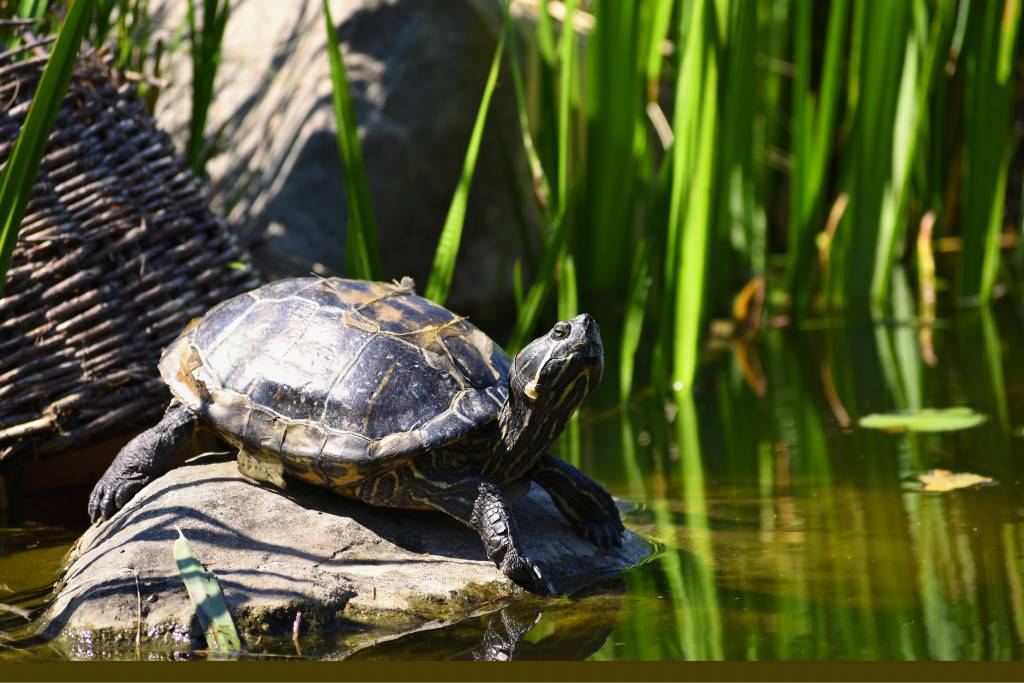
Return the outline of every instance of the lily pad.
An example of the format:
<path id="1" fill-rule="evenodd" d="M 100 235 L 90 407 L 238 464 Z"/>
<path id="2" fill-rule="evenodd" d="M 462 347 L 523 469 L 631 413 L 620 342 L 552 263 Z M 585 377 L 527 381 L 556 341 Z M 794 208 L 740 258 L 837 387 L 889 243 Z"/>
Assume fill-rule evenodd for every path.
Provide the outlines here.
<path id="1" fill-rule="evenodd" d="M 976 412 L 968 407 L 954 407 L 942 409 L 928 408 L 914 411 L 895 411 L 868 415 L 861 418 L 859 422 L 860 427 L 891 432 L 940 432 L 961 430 L 975 427 L 986 421 L 987 416 Z"/>
<path id="2" fill-rule="evenodd" d="M 923 484 L 914 490 L 934 492 L 945 492 L 965 488 L 995 485 L 997 482 L 991 478 L 972 473 L 960 472 L 954 472 L 943 469 L 934 469 L 926 473 L 919 475 L 918 480 Z"/>

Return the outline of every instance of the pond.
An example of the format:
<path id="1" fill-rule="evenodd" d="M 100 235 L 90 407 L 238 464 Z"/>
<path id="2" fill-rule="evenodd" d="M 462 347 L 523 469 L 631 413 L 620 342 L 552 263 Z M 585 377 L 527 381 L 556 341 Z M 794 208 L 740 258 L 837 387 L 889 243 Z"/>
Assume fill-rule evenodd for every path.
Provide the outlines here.
<path id="1" fill-rule="evenodd" d="M 851 319 L 816 321 L 765 330 L 751 342 L 726 344 L 706 356 L 696 391 L 659 398 L 651 391 L 639 392 L 626 411 L 615 407 L 611 381 L 579 419 L 579 450 L 571 458 L 633 508 L 625 517 L 630 528 L 657 541 L 658 553 L 618 581 L 576 596 L 547 601 L 531 598 L 511 601 L 504 611 L 400 638 L 355 653 L 356 658 L 466 658 L 500 617 L 526 625 L 518 656 L 527 659 L 660 660 L 782 660 L 1021 659 L 1024 649 L 1024 407 L 1024 296 L 1005 295 L 994 308 L 946 311 L 932 327 L 920 327 L 898 307 L 881 321 Z M 63 555 L 83 526 L 43 524 L 53 513 L 13 501 L 18 526 L 0 531 L 0 602 L 31 609 L 43 604 Z M 968 406 L 986 417 L 974 428 L 941 433 L 887 432 L 859 427 L 859 419 L 874 412 Z M 991 485 L 940 492 L 921 491 L 918 477 L 938 468 L 992 478 Z M 16 649 L 0 650 L 0 658 L 27 659 L 57 656 L 44 642 L 22 641 Z M 62 496 L 66 519 L 84 519 L 85 490 Z M 330 637 L 304 647 L 303 657 L 329 657 L 338 650 Z M 0 630 L 24 634 L 23 616 L 0 613 Z"/>

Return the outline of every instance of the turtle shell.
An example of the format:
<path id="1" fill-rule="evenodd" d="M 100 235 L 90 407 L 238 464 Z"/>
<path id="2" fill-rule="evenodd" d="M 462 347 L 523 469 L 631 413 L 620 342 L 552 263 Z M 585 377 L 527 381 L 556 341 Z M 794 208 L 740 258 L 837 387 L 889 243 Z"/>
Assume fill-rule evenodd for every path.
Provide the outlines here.
<path id="1" fill-rule="evenodd" d="M 453 443 L 496 417 L 506 398 L 510 359 L 500 347 L 466 319 L 414 293 L 410 280 L 395 284 L 338 279 L 300 278 L 275 282 L 218 304 L 181 334 L 163 353 L 159 371 L 174 395 L 237 447 L 263 458 L 278 458 L 292 475 L 334 487 L 350 484 L 385 470 L 421 452 Z"/>

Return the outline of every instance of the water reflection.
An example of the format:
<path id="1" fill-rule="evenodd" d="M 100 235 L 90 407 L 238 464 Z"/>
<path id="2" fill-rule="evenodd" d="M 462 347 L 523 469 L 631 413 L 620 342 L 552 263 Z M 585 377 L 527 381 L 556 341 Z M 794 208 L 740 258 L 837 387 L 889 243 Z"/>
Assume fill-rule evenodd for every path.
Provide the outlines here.
<path id="1" fill-rule="evenodd" d="M 696 393 L 639 394 L 627 411 L 613 408 L 612 386 L 560 445 L 566 455 L 636 508 L 625 515 L 629 526 L 662 542 L 661 553 L 624 577 L 624 588 L 549 602 L 527 599 L 447 628 L 420 632 L 347 655 L 362 658 L 468 658 L 483 656 L 535 659 L 1020 659 L 1024 654 L 1024 475 L 1021 426 L 1024 413 L 1024 300 L 1006 300 L 996 309 L 938 310 L 925 335 L 915 319 L 912 293 L 901 273 L 894 276 L 892 302 L 881 321 L 850 319 L 764 332 L 739 353 L 732 349 L 718 354 L 704 366 Z M 944 434 L 892 434 L 858 428 L 858 419 L 876 411 L 967 405 L 989 417 L 979 428 Z M 916 477 L 935 467 L 996 478 L 998 486 L 937 494 L 912 490 Z M 0 557 L 10 577 L 30 564 Z M 311 656 L 340 656 L 336 644 L 326 643 Z"/>
<path id="2" fill-rule="evenodd" d="M 552 601 L 529 597 L 510 601 L 501 609 L 442 628 L 419 631 L 344 655 L 345 659 L 401 659 L 405 660 L 428 659 L 504 661 L 516 659 L 545 660 L 579 660 L 593 656 L 598 659 L 604 658 L 600 649 L 608 640 L 618 620 L 622 606 L 625 586 L 622 581 L 613 581 L 594 588 L 584 594 Z"/>
<path id="3" fill-rule="evenodd" d="M 668 422 L 658 401 L 617 420 L 623 445 L 623 475 L 617 494 L 642 498 L 647 508 L 632 520 L 670 547 L 654 562 L 631 573 L 623 616 L 601 656 L 630 659 L 1013 659 L 1022 657 L 1024 533 L 1019 437 L 1013 437 L 1013 414 L 1021 409 L 1019 390 L 1007 389 L 1006 377 L 1020 378 L 1020 362 L 1008 353 L 1002 324 L 1021 326 L 1016 314 L 985 309 L 958 311 L 955 319 L 936 322 L 931 339 L 936 363 L 929 366 L 921 347 L 908 288 L 896 278 L 892 309 L 885 323 L 848 321 L 816 330 L 767 332 L 759 342 L 765 373 L 765 398 L 759 398 L 740 359 L 723 355 L 705 373 L 695 400 L 676 395 Z M 980 428 L 950 434 L 890 434 L 858 428 L 859 418 L 875 411 L 968 405 L 990 416 Z M 914 478 L 934 467 L 985 474 L 1001 482 L 996 487 L 939 494 L 913 491 Z"/>

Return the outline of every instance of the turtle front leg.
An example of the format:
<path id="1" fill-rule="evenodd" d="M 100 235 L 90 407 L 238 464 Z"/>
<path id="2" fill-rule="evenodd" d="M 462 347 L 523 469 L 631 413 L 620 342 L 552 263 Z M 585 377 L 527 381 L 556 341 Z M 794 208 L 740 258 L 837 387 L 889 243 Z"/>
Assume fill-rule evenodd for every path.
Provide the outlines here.
<path id="1" fill-rule="evenodd" d="M 472 652 L 473 659 L 477 661 L 510 661 L 518 658 L 519 649 L 524 637 L 541 619 L 542 613 L 535 610 L 528 612 L 532 617 L 524 619 L 520 617 L 526 616 L 526 612 L 516 611 L 510 606 L 489 615 L 488 624 L 481 642 Z"/>
<path id="2" fill-rule="evenodd" d="M 504 574 L 520 585 L 534 593 L 543 594 L 555 594 L 554 588 L 535 563 L 527 558 L 520 548 L 518 528 L 514 517 L 500 489 L 491 482 L 481 482 L 478 487 L 468 525 L 478 532 L 484 544 L 486 554 L 501 570 Z"/>
<path id="3" fill-rule="evenodd" d="M 487 557 L 507 576 L 517 584 L 536 594 L 550 595 L 556 592 L 537 564 L 528 558 L 523 551 L 516 521 L 506 499 L 497 485 L 481 477 L 458 473 L 451 473 L 421 464 L 416 464 L 415 469 L 399 468 L 392 473 L 396 480 L 393 486 L 375 486 L 373 480 L 354 490 L 355 496 L 371 504 L 392 507 L 429 507 L 443 512 L 457 519 L 477 532 L 482 540 Z"/>
<path id="4" fill-rule="evenodd" d="M 547 491 L 558 508 L 572 525 L 577 534 L 589 540 L 599 547 L 606 550 L 621 545 L 624 528 L 617 508 L 610 494 L 602 487 L 571 465 L 552 455 L 543 455 L 528 475 Z"/>
<path id="5" fill-rule="evenodd" d="M 176 400 L 172 400 L 160 422 L 137 436 L 124 446 L 95 486 L 91 494 L 88 507 L 89 516 L 93 523 L 110 518 L 140 490 L 162 472 L 175 454 L 192 438 L 197 425 L 197 417 L 194 413 Z"/>

